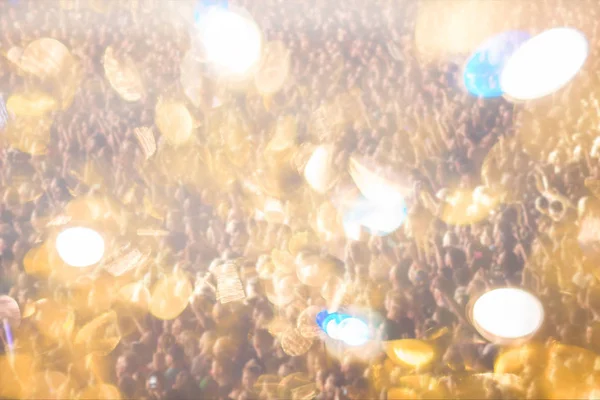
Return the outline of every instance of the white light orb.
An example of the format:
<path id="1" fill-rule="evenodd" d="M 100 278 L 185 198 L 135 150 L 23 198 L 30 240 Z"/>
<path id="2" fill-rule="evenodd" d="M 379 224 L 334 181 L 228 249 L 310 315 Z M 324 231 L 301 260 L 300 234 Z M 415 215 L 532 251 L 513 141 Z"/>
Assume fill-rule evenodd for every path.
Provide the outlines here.
<path id="1" fill-rule="evenodd" d="M 518 100 L 531 100 L 543 97 L 557 91 L 575 77 L 587 58 L 589 50 L 588 43 L 583 33 L 571 28 L 555 28 L 543 32 L 527 41 L 509 58 L 501 75 L 500 84 L 503 92 L 511 98 Z"/>
<path id="2" fill-rule="evenodd" d="M 344 214 L 343 223 L 346 236 L 356 241 L 356 235 L 360 232 L 357 227 L 362 226 L 372 235 L 379 236 L 386 236 L 397 230 L 406 220 L 408 211 L 403 200 L 398 201 L 394 204 L 384 204 L 375 202 L 359 197 Z"/>
<path id="3" fill-rule="evenodd" d="M 356 221 L 348 219 L 344 219 L 343 224 L 344 232 L 347 238 L 354 241 L 360 241 L 361 237 L 362 231 L 360 223 L 357 223 Z"/>
<path id="4" fill-rule="evenodd" d="M 352 317 L 342 320 L 337 326 L 337 337 L 349 346 L 361 346 L 368 342 L 370 335 L 369 328 L 365 322 L 357 318 Z"/>
<path id="5" fill-rule="evenodd" d="M 544 318 L 544 307 L 538 298 L 527 291 L 517 288 L 498 288 L 485 293 L 473 302 L 471 313 L 472 322 L 481 335 L 493 342 L 505 343 L 525 339 L 534 335 L 542 325 Z"/>
<path id="6" fill-rule="evenodd" d="M 255 22 L 239 13 L 225 9 L 213 7 L 203 19 L 201 35 L 207 61 L 215 67 L 219 74 L 230 75 L 243 75 L 259 62 L 261 56 L 262 42 L 261 32 Z"/>
<path id="7" fill-rule="evenodd" d="M 331 319 L 325 326 L 325 330 L 329 337 L 336 340 L 340 339 L 339 335 L 338 334 L 338 324 L 336 320 L 335 319 Z"/>
<path id="8" fill-rule="evenodd" d="M 321 145 L 315 149 L 306 164 L 304 170 L 304 176 L 309 185 L 316 191 L 322 194 L 326 193 L 331 187 L 335 179 L 336 175 L 332 167 L 334 160 L 333 158 L 334 154 L 332 145 Z"/>
<path id="9" fill-rule="evenodd" d="M 56 249 L 61 259 L 67 264 L 73 267 L 87 267 L 96 264 L 102 259 L 105 249 L 105 243 L 103 238 L 99 233 L 92 229 L 83 227 L 70 227 L 59 233 L 56 239 Z"/>

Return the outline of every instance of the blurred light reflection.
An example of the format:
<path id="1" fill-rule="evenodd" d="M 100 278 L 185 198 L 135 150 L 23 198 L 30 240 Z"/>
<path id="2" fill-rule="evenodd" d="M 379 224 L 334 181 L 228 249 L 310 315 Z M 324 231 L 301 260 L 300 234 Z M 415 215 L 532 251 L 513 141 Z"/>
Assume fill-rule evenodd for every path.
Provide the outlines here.
<path id="1" fill-rule="evenodd" d="M 574 29 L 566 28 L 555 28 L 543 32 L 527 41 L 510 57 L 501 75 L 500 83 L 503 91 L 511 98 L 518 100 L 531 100 L 543 97 L 557 91 L 569 82 L 580 70 L 587 58 L 589 49 L 587 40 L 584 34 Z"/>
<path id="2" fill-rule="evenodd" d="M 542 324 L 544 319 L 544 309 L 539 299 L 527 291 L 517 288 L 498 288 L 485 293 L 473 303 L 471 316 L 476 329 L 487 339 L 496 342 L 508 342 L 521 339 L 525 339 L 535 334 Z"/>
<path id="3" fill-rule="evenodd" d="M 244 16 L 239 13 L 217 7 L 210 7 L 201 21 L 200 31 L 202 43 L 206 52 L 207 60 L 217 68 L 219 72 L 228 75 L 241 75 L 247 72 L 260 60 L 262 44 L 261 32 L 256 24 L 248 17 Z"/>
<path id="4" fill-rule="evenodd" d="M 319 313 L 316 318 L 317 323 L 330 338 L 341 341 L 350 346 L 361 346 L 367 343 L 370 338 L 370 331 L 368 325 L 361 319 L 347 314 L 337 313 L 328 313 L 326 310 Z"/>
<path id="5" fill-rule="evenodd" d="M 407 217 L 407 206 L 402 198 L 397 198 L 395 203 L 390 203 L 382 204 L 370 201 L 361 196 L 356 199 L 350 207 L 344 214 L 343 221 L 345 233 L 357 241 L 360 236 L 360 231 L 359 226 L 363 227 L 371 234 L 377 236 L 385 236 L 394 232 L 403 224 Z"/>
<path id="6" fill-rule="evenodd" d="M 511 55 L 526 41 L 530 38 L 530 34 L 522 31 L 507 31 L 492 37 L 484 42 L 471 56 L 465 65 L 463 77 L 465 86 L 468 92 L 476 96 L 487 98 L 502 96 L 503 92 L 500 86 L 500 77 L 506 63 Z"/>
<path id="7" fill-rule="evenodd" d="M 82 227 L 71 227 L 59 233 L 56 239 L 56 249 L 61 259 L 67 264 L 73 267 L 87 267 L 98 263 L 104 255 L 105 247 L 104 240 L 100 234 L 93 229 Z"/>

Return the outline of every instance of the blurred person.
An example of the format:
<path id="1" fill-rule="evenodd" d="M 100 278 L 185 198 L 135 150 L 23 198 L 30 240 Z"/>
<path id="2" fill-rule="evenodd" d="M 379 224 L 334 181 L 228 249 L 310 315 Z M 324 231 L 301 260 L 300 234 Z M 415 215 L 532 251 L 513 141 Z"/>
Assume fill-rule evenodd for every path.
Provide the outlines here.
<path id="1" fill-rule="evenodd" d="M 148 369 L 151 374 L 164 375 L 167 369 L 166 357 L 164 353 L 158 351 L 153 354 L 152 358 L 152 362 L 148 365 Z"/>
<path id="2" fill-rule="evenodd" d="M 381 340 L 393 340 L 411 338 L 415 338 L 415 325 L 413 319 L 409 317 L 408 313 L 409 307 L 407 300 L 404 296 L 391 290 L 386 296 L 386 317 L 379 329 L 379 333 Z"/>
<path id="3" fill-rule="evenodd" d="M 270 374 L 276 373 L 279 363 L 273 351 L 273 338 L 267 330 L 261 329 L 257 329 L 252 338 L 252 344 L 254 352 L 254 357 L 257 363 L 265 373 Z"/>
<path id="4" fill-rule="evenodd" d="M 167 381 L 165 381 L 167 389 L 169 389 L 175 384 L 178 374 L 186 369 L 185 354 L 182 347 L 176 344 L 173 344 L 166 355 L 165 359 L 167 368 L 164 374 Z"/>
<path id="5" fill-rule="evenodd" d="M 165 396 L 167 390 L 165 385 L 166 385 L 164 377 L 158 374 L 151 374 L 146 381 L 146 391 L 150 400 L 164 400 Z"/>

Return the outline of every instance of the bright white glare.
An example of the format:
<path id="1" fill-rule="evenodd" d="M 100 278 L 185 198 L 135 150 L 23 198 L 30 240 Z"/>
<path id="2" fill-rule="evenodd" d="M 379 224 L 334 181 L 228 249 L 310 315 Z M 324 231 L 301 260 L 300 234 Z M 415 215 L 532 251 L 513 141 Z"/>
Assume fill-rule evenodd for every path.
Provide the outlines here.
<path id="1" fill-rule="evenodd" d="M 508 96 L 517 100 L 531 100 L 548 95 L 558 90 L 569 82 L 577 73 L 583 65 L 588 55 L 588 43 L 584 35 L 575 29 L 565 28 L 555 28 L 543 32 L 524 43 L 509 59 L 501 75 L 500 84 L 502 89 Z"/>
<path id="2" fill-rule="evenodd" d="M 324 329 L 328 336 L 335 340 L 339 340 L 350 346 L 361 346 L 368 342 L 370 335 L 369 328 L 365 322 L 358 318 L 347 316 L 343 316 L 339 322 L 339 318 L 333 318 L 326 323 Z"/>
<path id="3" fill-rule="evenodd" d="M 354 237 L 360 232 L 356 227 L 357 225 L 362 226 L 369 231 L 372 235 L 381 236 L 385 236 L 395 231 L 403 224 L 407 217 L 407 209 L 404 201 L 400 199 L 395 203 L 385 203 L 373 202 L 364 198 L 359 197 L 344 214 L 343 223 L 346 235 L 354 240 L 359 240 Z"/>
<path id="4" fill-rule="evenodd" d="M 541 327 L 544 317 L 544 309 L 538 298 L 526 291 L 516 288 L 500 288 L 489 291 L 477 299 L 473 306 L 472 316 L 474 324 L 483 336 L 492 341 L 497 339 L 510 340 L 524 338 L 534 334 Z"/>
<path id="5" fill-rule="evenodd" d="M 104 240 L 99 233 L 91 229 L 83 227 L 71 227 L 59 233 L 56 239 L 56 249 L 61 259 L 67 264 L 73 267 L 87 267 L 98 263 L 103 257 L 105 249 L 105 245 Z"/>
<path id="6" fill-rule="evenodd" d="M 351 346 L 363 346 L 369 339 L 369 329 L 366 323 L 360 319 L 351 317 L 343 320 L 337 325 L 337 332 L 338 338 L 348 345 Z"/>
<path id="7" fill-rule="evenodd" d="M 304 169 L 304 176 L 309 185 L 316 191 L 323 194 L 330 188 L 332 181 L 333 174 L 331 170 L 331 165 L 333 158 L 333 149 L 331 145 L 321 145 L 314 150 L 307 163 Z"/>
<path id="8" fill-rule="evenodd" d="M 387 179 L 380 176 L 376 171 L 366 167 L 365 165 L 353 157 L 350 161 L 350 174 L 353 180 L 365 198 L 371 202 L 385 206 L 389 206 L 393 207 L 399 203 L 404 201 L 405 196 L 411 194 L 411 189 L 394 184 Z"/>
<path id="9" fill-rule="evenodd" d="M 231 11 L 219 8 L 212 8 L 203 21 L 202 40 L 206 53 L 207 60 L 225 74 L 240 75 L 251 69 L 260 60 L 262 41 L 261 34 L 257 25 L 251 20 Z"/>
<path id="10" fill-rule="evenodd" d="M 338 332 L 338 325 L 336 320 L 332 319 L 326 324 L 325 329 L 326 333 L 333 339 L 339 339 Z"/>
<path id="11" fill-rule="evenodd" d="M 344 234 L 345 232 L 346 237 L 350 239 L 355 241 L 359 241 L 361 237 L 361 225 L 358 223 L 352 220 L 348 219 L 344 219 L 343 222 Z"/>

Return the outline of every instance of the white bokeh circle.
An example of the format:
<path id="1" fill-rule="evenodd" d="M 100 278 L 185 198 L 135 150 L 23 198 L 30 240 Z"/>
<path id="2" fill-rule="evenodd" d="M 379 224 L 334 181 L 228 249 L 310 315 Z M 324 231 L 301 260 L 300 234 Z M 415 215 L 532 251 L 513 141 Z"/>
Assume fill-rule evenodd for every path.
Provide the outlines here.
<path id="1" fill-rule="evenodd" d="M 585 35 L 577 30 L 569 28 L 554 28 L 543 32 L 527 41 L 513 53 L 505 65 L 500 78 L 500 85 L 504 93 L 510 98 L 518 100 L 531 100 L 543 97 L 557 91 L 574 78 L 587 59 L 589 48 Z"/>
<path id="2" fill-rule="evenodd" d="M 103 238 L 99 233 L 92 229 L 84 227 L 70 227 L 60 232 L 56 238 L 56 249 L 61 259 L 69 266 L 82 268 L 90 266 L 99 262 L 104 255 L 105 249 L 105 243 Z"/>
<path id="3" fill-rule="evenodd" d="M 201 41 L 204 48 L 206 59 L 215 69 L 219 74 L 236 76 L 245 74 L 260 61 L 262 48 L 262 35 L 258 26 L 251 18 L 233 10 L 213 7 L 202 20 L 201 33 Z"/>
<path id="4" fill-rule="evenodd" d="M 522 289 L 516 288 L 498 288 L 489 291 L 477 298 L 472 305 L 471 316 L 472 322 L 481 335 L 493 342 L 509 342 L 531 337 L 539 330 L 544 320 L 544 309 L 542 304 L 536 296 Z"/>

